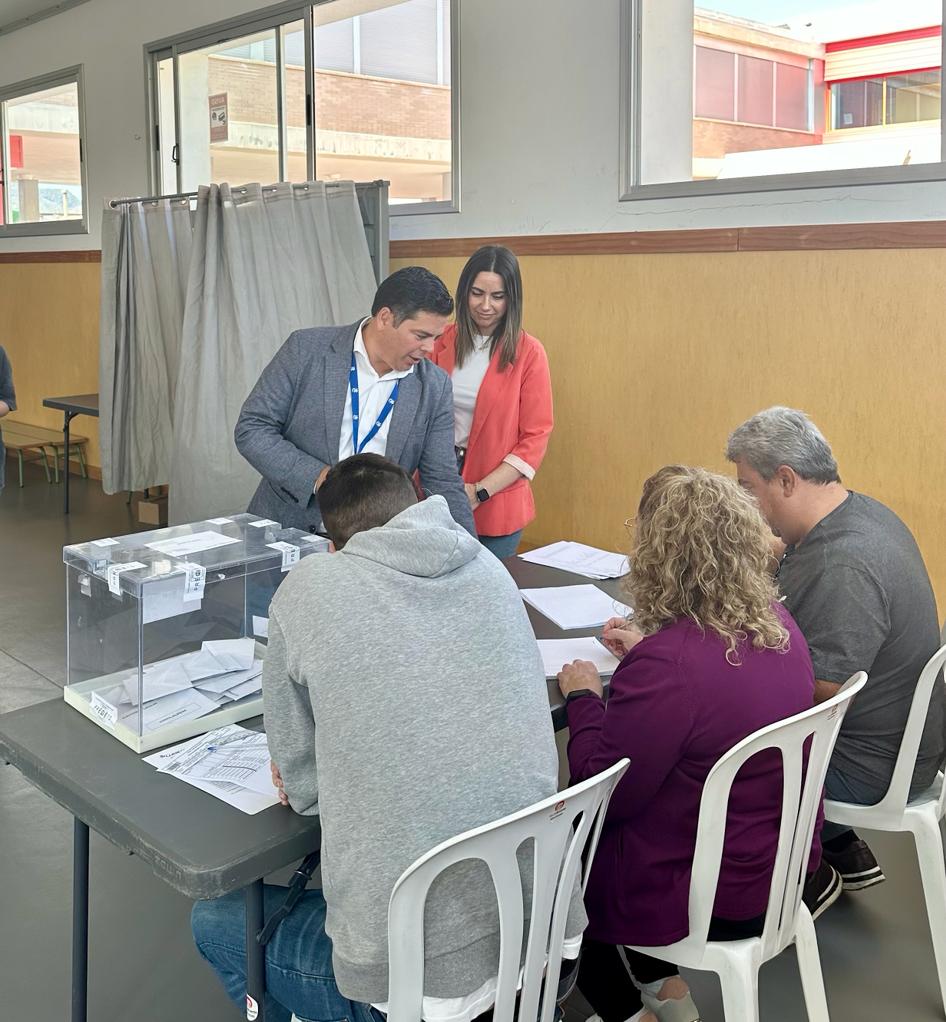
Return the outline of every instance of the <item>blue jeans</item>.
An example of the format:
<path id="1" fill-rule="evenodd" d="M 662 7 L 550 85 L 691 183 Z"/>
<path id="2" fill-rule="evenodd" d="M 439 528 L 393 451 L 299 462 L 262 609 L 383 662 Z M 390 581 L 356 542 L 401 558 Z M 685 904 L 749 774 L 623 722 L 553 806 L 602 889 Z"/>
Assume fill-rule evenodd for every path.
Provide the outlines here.
<path id="1" fill-rule="evenodd" d="M 502 559 L 509 557 L 515 554 L 519 544 L 523 529 L 516 532 L 500 536 L 490 536 L 480 535 L 479 539 L 482 545 L 492 552 L 497 558 Z"/>
<path id="2" fill-rule="evenodd" d="M 266 947 L 266 1022 L 289 1022 L 291 1012 L 302 1022 L 383 1022 L 384 1016 L 369 1005 L 349 1000 L 338 989 L 332 969 L 332 944 L 325 932 L 325 903 L 321 890 L 306 890 L 293 910 L 278 926 Z M 192 911 L 192 928 L 197 949 L 215 970 L 231 999 L 243 1010 L 245 1003 L 245 899 L 241 891 L 214 900 L 197 902 Z M 267 919 L 285 900 L 286 888 L 266 885 L 264 889 L 264 915 Z"/>

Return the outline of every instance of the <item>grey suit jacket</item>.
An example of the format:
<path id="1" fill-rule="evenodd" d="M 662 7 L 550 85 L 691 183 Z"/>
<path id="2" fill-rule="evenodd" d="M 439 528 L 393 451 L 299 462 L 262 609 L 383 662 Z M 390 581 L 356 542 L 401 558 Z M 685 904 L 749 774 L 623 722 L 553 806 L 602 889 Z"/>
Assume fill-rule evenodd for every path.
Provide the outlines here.
<path id="1" fill-rule="evenodd" d="M 275 520 L 286 526 L 314 531 L 322 526 L 313 486 L 323 467 L 337 463 L 342 419 L 347 396 L 351 358 L 359 323 L 344 326 L 294 331 L 263 372 L 244 404 L 235 428 L 235 444 L 243 456 L 263 477 L 249 505 L 249 512 Z M 425 494 L 441 494 L 447 501 L 454 519 L 475 536 L 476 530 L 455 457 L 452 387 L 447 373 L 425 359 L 407 376 L 402 378 L 388 433 L 386 456 L 412 473 L 418 469 Z"/>

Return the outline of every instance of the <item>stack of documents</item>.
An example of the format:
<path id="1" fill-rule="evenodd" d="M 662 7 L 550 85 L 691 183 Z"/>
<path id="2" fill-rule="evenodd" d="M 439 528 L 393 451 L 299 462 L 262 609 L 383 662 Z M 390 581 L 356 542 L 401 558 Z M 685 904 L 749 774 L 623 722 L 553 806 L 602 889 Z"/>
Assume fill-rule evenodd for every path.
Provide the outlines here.
<path id="1" fill-rule="evenodd" d="M 533 563 L 550 566 L 596 579 L 605 579 L 619 577 L 628 571 L 627 557 L 621 554 L 603 550 L 580 543 L 563 540 L 519 555 L 521 559 Z"/>
<path id="2" fill-rule="evenodd" d="M 266 734 L 250 731 L 238 725 L 229 725 L 145 757 L 144 761 L 155 767 L 161 772 L 190 784 L 249 814 L 254 814 L 280 802 L 272 781 Z"/>
<path id="3" fill-rule="evenodd" d="M 262 661 L 255 656 L 256 644 L 252 637 L 231 640 L 206 640 L 199 650 L 146 665 L 142 672 L 142 733 L 148 733 L 171 724 L 194 719 L 211 712 L 224 703 L 235 701 L 260 692 L 262 688 Z M 136 729 L 139 698 L 138 674 L 134 671 L 127 674 L 117 688 L 94 693 L 96 701 L 114 711 L 113 719 Z"/>
<path id="4" fill-rule="evenodd" d="M 556 677 L 564 665 L 576 660 L 591 661 L 601 675 L 610 676 L 619 664 L 619 660 L 596 638 L 591 637 L 567 639 L 537 639 L 547 679 Z"/>
<path id="5" fill-rule="evenodd" d="M 629 617 L 633 611 L 592 584 L 583 585 L 527 589 L 519 590 L 523 599 L 563 630 L 591 628 L 601 626 L 614 616 Z"/>

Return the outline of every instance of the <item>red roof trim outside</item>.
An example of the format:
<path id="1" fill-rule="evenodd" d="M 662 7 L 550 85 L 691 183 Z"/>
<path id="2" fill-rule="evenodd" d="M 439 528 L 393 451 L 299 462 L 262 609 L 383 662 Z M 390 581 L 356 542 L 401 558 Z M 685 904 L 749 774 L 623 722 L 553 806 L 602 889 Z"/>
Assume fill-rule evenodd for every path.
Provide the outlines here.
<path id="1" fill-rule="evenodd" d="M 920 28 L 872 36 L 832 42 L 826 44 L 826 49 L 828 53 L 860 48 L 878 46 L 917 39 L 937 37 L 941 35 L 941 26 L 931 26 L 924 28 Z"/>
<path id="2" fill-rule="evenodd" d="M 929 71 L 940 71 L 941 69 L 939 65 L 933 67 L 902 69 L 894 71 L 886 71 L 880 74 L 872 74 L 843 78 L 830 79 L 825 84 L 828 86 L 843 82 L 851 82 L 873 80 L 881 80 L 890 77 L 894 77 Z"/>

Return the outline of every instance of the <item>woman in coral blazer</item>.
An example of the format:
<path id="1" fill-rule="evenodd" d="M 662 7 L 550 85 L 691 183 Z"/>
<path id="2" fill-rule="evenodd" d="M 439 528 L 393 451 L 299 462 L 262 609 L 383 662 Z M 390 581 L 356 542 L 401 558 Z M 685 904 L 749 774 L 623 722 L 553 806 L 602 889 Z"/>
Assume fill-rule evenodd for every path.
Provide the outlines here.
<path id="1" fill-rule="evenodd" d="M 472 255 L 461 273 L 456 292 L 456 323 L 450 325 L 436 343 L 431 359 L 451 376 L 454 393 L 455 430 L 458 463 L 481 542 L 499 558 L 514 555 L 523 529 L 536 515 L 530 482 L 543 460 L 553 426 L 552 394 L 547 356 L 541 342 L 521 329 L 522 287 L 518 261 L 512 252 L 501 246 L 484 246 Z"/>

